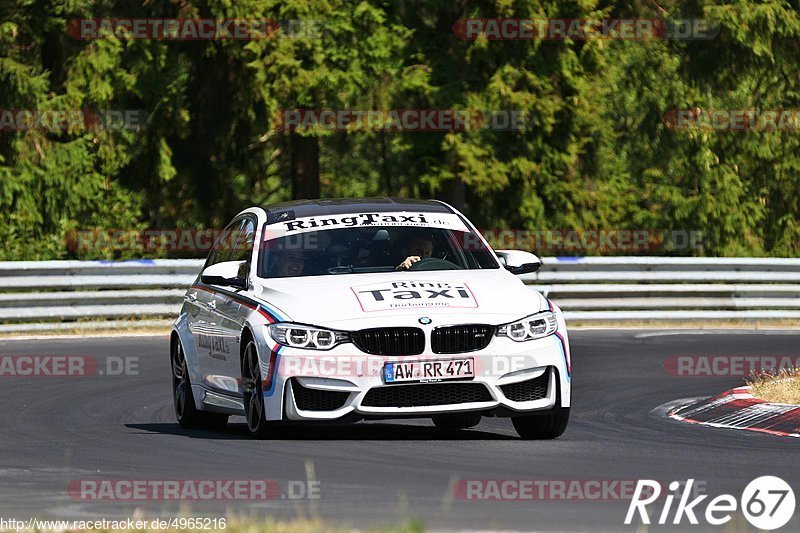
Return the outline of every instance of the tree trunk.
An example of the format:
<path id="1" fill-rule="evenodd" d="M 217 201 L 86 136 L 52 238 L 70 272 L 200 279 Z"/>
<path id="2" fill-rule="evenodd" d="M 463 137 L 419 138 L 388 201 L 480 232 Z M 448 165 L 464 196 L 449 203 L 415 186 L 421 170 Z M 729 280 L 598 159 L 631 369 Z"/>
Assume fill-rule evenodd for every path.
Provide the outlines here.
<path id="1" fill-rule="evenodd" d="M 292 133 L 290 138 L 291 152 L 291 173 L 292 199 L 316 199 L 320 197 L 319 152 L 319 141 L 317 137 L 305 137 Z"/>
<path id="2" fill-rule="evenodd" d="M 447 203 L 459 211 L 463 211 L 465 203 L 466 189 L 465 185 L 461 180 L 453 179 L 445 182 L 437 195 L 438 199 Z"/>

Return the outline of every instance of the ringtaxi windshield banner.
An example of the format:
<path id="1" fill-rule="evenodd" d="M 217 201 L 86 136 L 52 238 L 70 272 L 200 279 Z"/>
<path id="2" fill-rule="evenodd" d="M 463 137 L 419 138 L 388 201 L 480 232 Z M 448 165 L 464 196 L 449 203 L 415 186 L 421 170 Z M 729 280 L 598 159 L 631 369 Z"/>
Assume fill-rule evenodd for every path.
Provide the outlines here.
<path id="1" fill-rule="evenodd" d="M 272 239 L 311 232 L 345 228 L 374 227 L 411 227 L 441 229 L 464 232 L 470 231 L 458 215 L 447 213 L 400 212 L 370 212 L 323 216 L 317 216 L 294 218 L 289 212 L 279 213 L 276 217 L 278 221 L 268 225 L 266 239 Z"/>

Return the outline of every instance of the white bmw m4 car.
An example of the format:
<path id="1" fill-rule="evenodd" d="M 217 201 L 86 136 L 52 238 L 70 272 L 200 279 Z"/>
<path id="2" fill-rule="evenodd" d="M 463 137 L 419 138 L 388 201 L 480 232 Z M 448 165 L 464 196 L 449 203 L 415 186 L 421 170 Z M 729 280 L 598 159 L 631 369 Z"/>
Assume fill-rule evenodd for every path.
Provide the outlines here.
<path id="1" fill-rule="evenodd" d="M 571 358 L 565 322 L 559 309 L 516 276 L 538 270 L 541 261 L 529 251 L 494 251 L 464 215 L 443 202 L 382 198 L 300 201 L 244 210 L 225 228 L 186 298 L 170 337 L 174 404 L 178 422 L 185 427 L 222 428 L 230 415 L 244 415 L 251 433 L 260 437 L 281 430 L 278 422 L 315 423 L 343 423 L 368 419 L 431 418 L 437 426 L 450 429 L 475 427 L 483 416 L 510 417 L 520 437 L 545 439 L 561 436 L 568 423 L 571 395 Z"/>

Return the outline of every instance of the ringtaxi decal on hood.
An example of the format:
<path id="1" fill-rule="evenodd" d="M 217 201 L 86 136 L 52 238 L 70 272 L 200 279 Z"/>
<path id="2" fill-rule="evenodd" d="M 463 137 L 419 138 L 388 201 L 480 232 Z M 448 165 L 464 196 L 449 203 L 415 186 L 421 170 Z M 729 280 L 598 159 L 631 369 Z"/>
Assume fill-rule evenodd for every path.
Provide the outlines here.
<path id="1" fill-rule="evenodd" d="M 351 289 L 359 302 L 363 311 L 367 312 L 409 308 L 453 307 L 464 308 L 478 308 L 478 303 L 473 293 L 466 283 L 453 283 L 438 281 L 412 280 L 383 282 L 352 286 Z"/>

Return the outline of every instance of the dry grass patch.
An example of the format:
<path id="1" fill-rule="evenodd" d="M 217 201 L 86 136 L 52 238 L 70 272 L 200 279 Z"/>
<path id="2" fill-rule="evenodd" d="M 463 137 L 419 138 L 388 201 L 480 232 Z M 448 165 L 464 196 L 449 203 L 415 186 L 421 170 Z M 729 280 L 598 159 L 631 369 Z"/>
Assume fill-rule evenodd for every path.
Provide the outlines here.
<path id="1" fill-rule="evenodd" d="M 749 382 L 752 388 L 752 395 L 769 402 L 800 405 L 800 368 L 796 368 L 791 370 L 782 369 L 776 374 L 763 373 L 752 377 Z"/>

